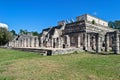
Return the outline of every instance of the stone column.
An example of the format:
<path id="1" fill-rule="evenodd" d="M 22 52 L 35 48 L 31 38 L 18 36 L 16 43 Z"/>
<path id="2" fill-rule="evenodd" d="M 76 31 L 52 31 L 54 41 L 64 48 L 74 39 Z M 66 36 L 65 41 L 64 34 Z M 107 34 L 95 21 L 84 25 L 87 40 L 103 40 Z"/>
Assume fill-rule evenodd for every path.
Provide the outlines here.
<path id="1" fill-rule="evenodd" d="M 87 47 L 87 33 L 84 33 L 84 50 L 85 50 L 89 49 Z"/>
<path id="2" fill-rule="evenodd" d="M 58 41 L 58 48 L 62 47 L 61 46 L 61 41 L 59 36 Z"/>
<path id="3" fill-rule="evenodd" d="M 76 47 L 80 48 L 81 46 L 80 36 L 80 32 L 78 35 L 78 46 Z"/>
<path id="4" fill-rule="evenodd" d="M 109 50 L 109 34 L 106 34 L 105 37 L 105 51 L 108 52 Z"/>
<path id="5" fill-rule="evenodd" d="M 41 40 L 40 45 L 42 48 L 43 46 L 43 37 L 41 37 L 40 42 Z"/>
<path id="6" fill-rule="evenodd" d="M 114 53 L 116 54 L 120 54 L 119 51 L 119 31 L 115 31 L 114 34 L 115 38 L 114 36 Z"/>
<path id="7" fill-rule="evenodd" d="M 22 47 L 24 47 L 24 39 L 22 39 Z"/>
<path id="8" fill-rule="evenodd" d="M 25 39 L 23 39 L 23 46 L 21 47 L 25 47 Z"/>
<path id="9" fill-rule="evenodd" d="M 16 47 L 18 47 L 18 41 L 16 39 Z"/>
<path id="10" fill-rule="evenodd" d="M 23 47 L 23 41 L 25 40 L 21 39 L 21 47 Z"/>
<path id="11" fill-rule="evenodd" d="M 36 43 L 36 47 L 39 47 L 39 42 L 38 38 L 36 38 L 36 42 L 34 43 Z"/>
<path id="12" fill-rule="evenodd" d="M 20 40 L 18 40 L 18 47 L 20 47 Z"/>
<path id="13" fill-rule="evenodd" d="M 18 40 L 16 40 L 16 47 L 18 47 Z"/>
<path id="14" fill-rule="evenodd" d="M 93 40 L 93 50 L 97 49 L 96 48 L 96 40 L 94 35 Z"/>
<path id="15" fill-rule="evenodd" d="M 89 52 L 91 50 L 90 41 L 90 34 L 88 34 L 87 37 L 87 45 Z"/>
<path id="16" fill-rule="evenodd" d="M 29 37 L 28 39 L 28 43 L 27 41 L 28 46 L 29 48 L 31 44 L 30 39 Z"/>
<path id="17" fill-rule="evenodd" d="M 51 42 L 51 47 L 53 48 L 54 41 L 52 37 Z"/>
<path id="18" fill-rule="evenodd" d="M 28 38 L 26 38 L 26 47 L 28 47 Z"/>
<path id="19" fill-rule="evenodd" d="M 64 41 L 62 36 L 60 39 L 60 48 L 63 48 Z"/>
<path id="20" fill-rule="evenodd" d="M 26 45 L 26 37 L 24 40 L 24 47 L 28 47 Z"/>
<path id="21" fill-rule="evenodd" d="M 20 40 L 20 44 L 19 47 L 22 47 L 22 40 Z"/>
<path id="22" fill-rule="evenodd" d="M 34 37 L 32 37 L 31 40 L 31 47 L 34 47 Z"/>
<path id="23" fill-rule="evenodd" d="M 98 34 L 100 33 L 96 34 L 96 51 L 97 53 L 101 52 L 101 47 L 100 38 L 100 34 Z"/>
<path id="24" fill-rule="evenodd" d="M 55 37 L 54 40 L 55 45 L 54 45 L 56 49 L 57 47 L 57 39 Z"/>
<path id="25" fill-rule="evenodd" d="M 18 47 L 20 47 L 20 40 L 18 40 Z"/>
<path id="26" fill-rule="evenodd" d="M 68 49 L 70 46 L 70 39 L 69 35 L 66 35 L 67 39 L 67 43 L 68 47 L 67 45 Z"/>

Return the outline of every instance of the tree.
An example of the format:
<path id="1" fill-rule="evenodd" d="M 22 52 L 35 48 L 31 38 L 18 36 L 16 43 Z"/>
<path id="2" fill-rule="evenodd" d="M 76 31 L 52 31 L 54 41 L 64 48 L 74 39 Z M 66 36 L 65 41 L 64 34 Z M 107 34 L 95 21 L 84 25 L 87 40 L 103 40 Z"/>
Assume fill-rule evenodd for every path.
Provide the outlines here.
<path id="1" fill-rule="evenodd" d="M 39 33 L 37 32 L 32 32 L 33 36 L 39 36 Z"/>
<path id="2" fill-rule="evenodd" d="M 11 30 L 10 32 L 11 32 L 13 36 L 17 36 L 17 32 L 16 34 L 15 30 Z"/>
<path id="3" fill-rule="evenodd" d="M 120 20 L 116 20 L 114 23 L 115 29 L 116 29 L 120 30 Z"/>
<path id="4" fill-rule="evenodd" d="M 120 32 L 120 20 L 115 20 L 117 21 L 112 21 L 114 22 L 110 21 L 108 25 L 109 25 L 109 27 L 116 29 L 118 29 Z"/>
<path id="5" fill-rule="evenodd" d="M 21 28 L 19 33 L 22 34 L 27 34 L 30 33 L 26 30 L 23 30 Z"/>
<path id="6" fill-rule="evenodd" d="M 110 21 L 108 24 L 108 25 L 110 28 L 114 28 L 114 22 Z"/>
<path id="7" fill-rule="evenodd" d="M 12 33 L 5 28 L 0 27 L 0 46 L 4 45 L 13 39 Z"/>

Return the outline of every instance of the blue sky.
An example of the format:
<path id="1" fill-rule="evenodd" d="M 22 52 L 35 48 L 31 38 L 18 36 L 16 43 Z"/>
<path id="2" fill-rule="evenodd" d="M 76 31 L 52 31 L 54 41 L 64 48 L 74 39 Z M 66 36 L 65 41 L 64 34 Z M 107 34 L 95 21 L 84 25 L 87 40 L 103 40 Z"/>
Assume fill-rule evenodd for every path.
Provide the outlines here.
<path id="1" fill-rule="evenodd" d="M 98 17 L 107 21 L 109 21 L 120 20 L 120 0 L 0 0 L 0 22 L 5 23 L 9 25 L 9 29 L 12 30 L 12 29 L 16 31 L 17 32 L 19 32 L 20 29 L 26 29 L 29 31 L 36 31 L 41 32 L 42 29 L 52 26 L 57 25 L 57 22 L 61 20 L 71 19 L 71 18 L 75 19 L 77 15 L 78 16 L 87 13 Z"/>

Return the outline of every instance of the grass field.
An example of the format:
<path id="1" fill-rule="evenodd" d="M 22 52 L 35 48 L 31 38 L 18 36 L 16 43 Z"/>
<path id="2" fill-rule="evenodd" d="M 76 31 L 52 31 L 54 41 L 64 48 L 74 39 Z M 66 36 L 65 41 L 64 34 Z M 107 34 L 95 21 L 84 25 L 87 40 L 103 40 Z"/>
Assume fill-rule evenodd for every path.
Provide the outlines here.
<path id="1" fill-rule="evenodd" d="M 120 80 L 120 55 L 102 55 L 85 53 L 71 54 L 64 55 L 50 56 L 42 56 L 38 54 L 27 52 L 23 52 L 6 49 L 0 49 L 0 80 Z"/>

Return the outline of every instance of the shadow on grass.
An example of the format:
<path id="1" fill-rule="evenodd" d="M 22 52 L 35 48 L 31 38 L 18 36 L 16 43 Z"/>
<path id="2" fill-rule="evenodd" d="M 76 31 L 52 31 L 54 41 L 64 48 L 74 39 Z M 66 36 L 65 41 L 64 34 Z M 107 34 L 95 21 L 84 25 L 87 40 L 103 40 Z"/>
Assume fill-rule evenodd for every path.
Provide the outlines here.
<path id="1" fill-rule="evenodd" d="M 98 53 L 95 52 L 85 51 L 91 54 L 95 54 L 102 55 L 120 55 L 120 54 L 115 54 L 115 53 L 111 51 L 107 52 L 103 51 Z"/>

